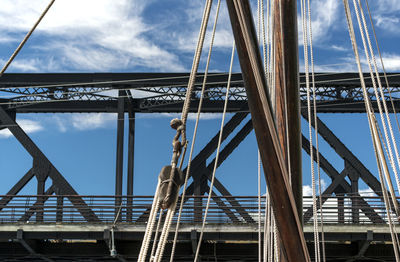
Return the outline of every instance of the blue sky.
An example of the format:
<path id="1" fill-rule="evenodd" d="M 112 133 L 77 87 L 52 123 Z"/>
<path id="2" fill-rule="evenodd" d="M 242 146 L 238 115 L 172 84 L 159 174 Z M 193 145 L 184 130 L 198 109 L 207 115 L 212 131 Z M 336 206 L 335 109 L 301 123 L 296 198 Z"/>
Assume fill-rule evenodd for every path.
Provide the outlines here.
<path id="1" fill-rule="evenodd" d="M 190 70 L 202 14 L 204 1 L 187 1 L 183 0 L 161 1 L 117 0 L 57 0 L 50 11 L 7 72 L 186 72 Z M 18 116 L 18 121 L 54 164 L 80 194 L 114 194 L 116 134 L 116 116 L 112 114 L 30 114 Z M 313 0 L 312 5 L 313 33 L 316 71 L 333 72 L 357 71 L 346 26 L 342 0 Z M 165 114 L 137 114 L 136 126 L 135 194 L 153 194 L 159 169 L 170 162 L 172 132 L 168 124 L 173 115 Z M 0 64 L 4 64 L 45 7 L 49 1 L 39 0 L 2 0 L 0 11 Z M 253 131 L 217 171 L 217 176 L 233 194 L 252 195 L 257 193 L 257 151 Z M 400 6 L 398 0 L 369 1 L 387 71 L 400 72 Z M 324 114 L 320 116 L 364 163 L 372 171 L 377 171 L 373 156 L 366 115 L 362 114 Z M 0 185 L 0 194 L 4 194 L 31 167 L 31 159 L 18 143 L 5 131 L 0 131 L 0 165 L 3 181 Z M 215 47 L 210 67 L 210 71 L 227 71 L 232 42 L 232 34 L 224 0 L 216 34 Z M 207 113 L 200 123 L 199 138 L 196 144 L 196 151 L 200 150 L 219 129 L 221 115 Z M 322 151 L 340 172 L 344 163 L 321 141 Z M 309 192 L 310 176 L 309 157 L 303 152 L 305 192 Z M 300 36 L 300 68 L 304 68 L 302 42 Z M 194 120 L 190 120 L 188 133 L 191 138 Z M 32 193 L 33 184 L 21 193 Z M 199 70 L 204 71 L 205 52 Z M 233 71 L 239 72 L 240 68 L 236 60 Z M 303 121 L 303 130 L 307 132 L 307 124 Z M 213 21 L 216 0 L 210 21 Z M 208 51 L 208 35 L 205 45 Z M 324 181 L 330 182 L 324 174 Z M 252 1 L 255 8 L 257 1 Z"/>

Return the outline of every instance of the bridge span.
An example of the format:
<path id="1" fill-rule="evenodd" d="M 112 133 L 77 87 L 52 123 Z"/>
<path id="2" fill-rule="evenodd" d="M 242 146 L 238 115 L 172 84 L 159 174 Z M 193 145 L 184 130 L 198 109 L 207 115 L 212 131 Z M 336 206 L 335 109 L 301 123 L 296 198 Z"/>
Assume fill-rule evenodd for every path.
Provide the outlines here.
<path id="1" fill-rule="evenodd" d="M 96 74 L 5 74 L 0 80 L 0 129 L 7 129 L 32 158 L 32 164 L 24 174 L 13 173 L 17 182 L 0 199 L 0 261 L 136 261 L 151 202 L 151 197 L 134 195 L 133 189 L 135 154 L 135 113 L 181 112 L 187 82 L 188 73 L 172 74 L 145 73 L 129 74 L 100 73 Z M 323 213 L 327 255 L 327 261 L 394 261 L 393 250 L 388 229 L 381 184 L 377 177 L 322 120 L 317 118 L 318 132 L 326 147 L 319 154 L 321 170 L 332 180 L 322 194 L 322 203 L 317 202 L 317 211 Z M 85 196 L 78 193 L 56 166 L 17 122 L 18 115 L 24 113 L 68 113 L 90 113 L 101 112 L 118 114 L 115 166 L 115 196 Z M 207 221 L 201 255 L 203 261 L 257 261 L 258 252 L 258 205 L 256 197 L 234 196 L 220 180 L 215 178 L 211 209 Z M 205 204 L 204 194 L 209 190 L 209 181 L 220 134 L 218 131 L 193 158 L 191 171 L 192 181 L 187 190 L 188 197 L 184 209 L 182 232 L 179 236 L 176 261 L 192 261 Z M 316 100 L 318 113 L 360 113 L 365 112 L 358 76 L 353 73 L 318 73 L 316 80 Z M 234 74 L 228 110 L 233 115 L 225 124 L 222 134 L 223 145 L 217 164 L 217 168 L 227 159 L 250 133 L 253 127 L 248 115 L 247 102 L 241 74 Z M 227 74 L 210 74 L 203 112 L 221 112 L 226 86 Z M 385 90 L 385 99 L 393 104 L 389 107 L 399 112 L 400 77 L 398 73 L 389 74 L 390 88 Z M 313 253 L 312 207 L 310 199 L 304 198 L 304 229 L 311 256 Z M 194 112 L 197 108 L 202 77 L 196 78 L 196 89 L 190 110 Z M 32 179 L 36 185 L 35 195 L 29 196 L 18 195 Z M 303 73 L 300 77 L 300 99 L 305 102 L 306 92 Z M 363 196 L 359 189 L 359 183 L 365 183 L 371 190 L 372 196 Z M 306 135 L 302 135 L 302 149 L 309 155 L 311 149 Z M 371 81 L 367 79 L 367 85 L 373 105 L 376 110 L 376 98 L 372 92 Z M 118 256 L 110 257 L 110 244 L 114 238 Z M 325 157 L 326 153 L 335 156 L 339 161 L 331 162 Z M 127 195 L 123 197 L 123 187 L 126 183 Z M 123 169 L 125 153 L 127 168 Z M 262 201 L 261 215 L 264 211 L 264 201 Z M 125 130 L 129 138 L 124 139 Z"/>
<path id="2" fill-rule="evenodd" d="M 145 229 L 148 213 L 152 200 L 152 196 L 79 196 L 88 204 L 84 206 L 74 205 L 71 201 L 75 196 L 8 196 L 1 198 L 10 200 L 7 205 L 0 206 L 0 260 L 5 261 L 136 261 Z M 380 197 L 364 196 L 362 198 L 369 206 L 361 204 L 357 206 L 351 203 L 360 203 L 361 197 L 338 196 L 327 196 L 324 204 L 318 214 L 323 213 L 325 239 L 326 243 L 327 261 L 390 261 L 394 261 L 390 234 L 384 205 Z M 204 233 L 201 255 L 203 261 L 256 261 L 258 253 L 259 212 L 257 196 L 215 196 L 211 204 Z M 206 196 L 189 196 L 184 205 L 175 261 L 190 261 L 193 257 L 201 227 L 206 200 Z M 304 197 L 304 230 L 311 255 L 313 246 L 313 233 L 312 218 L 307 215 L 312 202 L 310 197 Z M 110 256 L 110 246 L 114 241 L 118 256 Z M 94 213 L 93 219 L 88 219 L 83 215 L 90 210 Z M 264 217 L 265 197 L 261 202 L 261 217 Z M 167 248 L 167 254 L 171 247 L 173 236 L 171 231 Z M 261 220 L 261 233 L 263 238 L 265 222 Z M 121 206 L 115 206 L 116 199 L 120 200 Z M 45 199 L 46 205 L 36 205 Z"/>

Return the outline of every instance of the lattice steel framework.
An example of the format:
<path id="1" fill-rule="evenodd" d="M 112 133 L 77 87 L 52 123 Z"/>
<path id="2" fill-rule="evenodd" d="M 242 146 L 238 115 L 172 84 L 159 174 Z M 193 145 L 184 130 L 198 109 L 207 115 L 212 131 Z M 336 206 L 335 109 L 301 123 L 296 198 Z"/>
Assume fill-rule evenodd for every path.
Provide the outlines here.
<path id="1" fill-rule="evenodd" d="M 14 110 L 25 113 L 33 112 L 117 112 L 117 90 L 130 90 L 133 95 L 132 109 L 136 112 L 180 112 L 185 96 L 188 74 L 182 73 L 95 73 L 91 74 L 5 74 L 0 80 L 0 103 L 8 110 Z M 365 111 L 358 73 L 317 73 L 316 78 L 316 96 L 318 112 L 331 113 L 337 112 L 346 113 Z M 221 112 L 227 80 L 227 73 L 209 75 L 205 97 L 204 112 Z M 228 112 L 236 112 L 242 110 L 247 107 L 246 96 L 242 81 L 241 74 L 233 74 L 232 85 L 229 97 L 230 102 Z M 390 87 L 385 89 L 385 99 L 389 100 L 389 91 L 394 100 L 395 107 L 399 107 L 400 74 L 388 74 Z M 192 111 L 196 110 L 201 88 L 202 79 L 200 75 L 197 79 L 197 88 L 193 96 Z M 306 92 L 304 84 L 304 75 L 300 75 L 301 84 L 300 95 L 302 101 L 306 101 Z M 376 101 L 369 77 L 366 73 L 367 84 L 372 101 Z"/>

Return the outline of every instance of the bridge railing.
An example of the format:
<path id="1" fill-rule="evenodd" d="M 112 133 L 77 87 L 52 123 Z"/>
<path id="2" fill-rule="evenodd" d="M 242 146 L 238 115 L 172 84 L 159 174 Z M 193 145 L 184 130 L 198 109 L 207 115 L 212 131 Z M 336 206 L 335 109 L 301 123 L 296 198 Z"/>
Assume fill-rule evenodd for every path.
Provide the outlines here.
<path id="1" fill-rule="evenodd" d="M 153 196 L 82 196 L 52 195 L 46 196 L 28 195 L 0 196 L 0 223 L 88 223 L 112 223 L 116 221 L 120 223 L 146 223 L 153 199 Z M 381 198 L 374 196 L 352 196 L 334 197 L 330 196 L 325 198 L 322 210 L 318 208 L 318 218 L 323 214 L 324 223 L 329 224 L 341 223 L 346 224 L 383 224 L 388 222 L 385 206 Z M 258 200 L 257 196 L 213 196 L 208 212 L 207 223 L 257 223 L 259 217 Z M 182 223 L 197 223 L 202 221 L 208 196 L 190 196 L 185 199 L 182 216 Z M 312 197 L 304 197 L 303 204 L 305 223 L 312 223 Z M 263 196 L 261 202 L 261 217 L 263 221 L 266 201 Z M 93 221 L 83 214 L 88 213 L 92 214 Z M 392 221 L 397 221 L 396 217 L 392 211 Z M 74 198 L 85 201 L 74 201 Z"/>

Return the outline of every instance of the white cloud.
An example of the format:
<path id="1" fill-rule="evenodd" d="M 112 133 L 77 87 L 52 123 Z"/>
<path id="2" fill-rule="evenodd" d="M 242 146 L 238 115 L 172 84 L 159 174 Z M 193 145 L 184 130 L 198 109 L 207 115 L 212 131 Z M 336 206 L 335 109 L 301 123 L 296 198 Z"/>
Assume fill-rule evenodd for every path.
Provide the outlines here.
<path id="1" fill-rule="evenodd" d="M 310 185 L 303 185 L 303 196 L 312 196 L 313 191 L 312 190 L 312 186 Z M 327 183 L 324 179 L 321 179 L 321 192 L 322 192 L 326 189 Z M 316 190 L 317 191 L 317 195 L 319 195 L 318 188 L 318 184 Z"/>
<path id="2" fill-rule="evenodd" d="M 13 61 L 10 65 L 10 69 L 12 69 L 16 70 L 20 72 L 32 72 L 37 73 L 35 72 L 54 70 L 56 67 L 55 63 L 53 58 L 49 58 L 49 59 L 45 61 L 41 59 L 37 58 L 32 58 L 28 59 L 17 59 Z M 0 64 L 4 64 L 7 62 L 4 60 L 0 59 Z"/>
<path id="3" fill-rule="evenodd" d="M 197 44 L 199 33 L 205 2 L 203 1 L 191 0 L 193 1 L 182 1 L 181 4 L 184 8 L 181 16 L 177 17 L 170 23 L 166 29 L 160 32 L 161 37 L 166 40 L 165 43 L 181 51 L 189 53 L 193 53 Z M 232 48 L 233 37 L 232 33 L 230 20 L 225 1 L 222 1 L 219 13 L 218 21 L 216 29 L 215 38 L 213 46 L 214 50 L 218 49 L 228 49 Z M 207 31 L 204 43 L 203 56 L 207 55 L 211 39 L 211 35 L 214 23 L 216 11 L 216 3 L 212 8 L 210 14 Z"/>
<path id="4" fill-rule="evenodd" d="M 391 71 L 396 71 L 400 70 L 400 55 L 396 54 L 394 54 L 384 53 L 382 59 L 383 57 L 383 62 L 386 70 Z"/>
<path id="5" fill-rule="evenodd" d="M 17 122 L 25 132 L 29 134 L 37 132 L 43 130 L 43 127 L 39 122 L 27 119 L 18 119 Z M 0 130 L 0 138 L 7 138 L 13 135 L 11 133 L 8 129 L 2 129 L 4 130 Z"/>
<path id="6" fill-rule="evenodd" d="M 399 32 L 400 30 L 399 28 L 400 24 L 400 18 L 396 16 L 384 15 L 376 15 L 375 17 L 376 21 L 376 25 L 381 28 L 382 28 L 391 32 Z"/>
<path id="7" fill-rule="evenodd" d="M 2 35 L 1 37 L 0 35 L 0 44 L 3 43 L 7 43 L 18 42 L 18 39 L 14 37 L 6 35 Z"/>
<path id="8" fill-rule="evenodd" d="M 54 115 L 54 116 L 50 118 L 53 122 L 54 121 L 60 132 L 64 133 L 66 132 L 68 128 L 67 127 L 66 121 L 64 121 L 65 117 L 64 119 L 59 115 Z"/>
<path id="9" fill-rule="evenodd" d="M 385 31 L 393 32 L 397 33 L 400 32 L 399 25 L 400 27 L 400 20 L 398 16 L 398 13 L 400 10 L 399 0 L 380 0 L 378 1 L 372 1 L 369 3 L 371 12 L 376 26 Z"/>
<path id="10" fill-rule="evenodd" d="M 351 48 L 346 48 L 346 47 L 333 44 L 332 46 L 331 44 L 331 49 L 335 51 L 339 51 L 343 52 L 351 50 L 349 49 Z"/>
<path id="11" fill-rule="evenodd" d="M 358 71 L 356 62 L 353 52 L 348 56 L 343 57 L 339 57 L 335 60 L 339 63 L 338 64 L 326 65 L 315 65 L 315 71 L 320 72 L 349 72 L 354 71 L 354 72 Z M 383 53 L 383 56 L 382 56 L 385 68 L 388 71 L 396 71 L 400 70 L 400 55 L 393 53 Z M 361 57 L 360 59 L 363 72 L 369 72 L 369 68 L 363 47 L 359 47 L 359 52 Z M 377 62 L 378 69 L 382 69 L 379 58 L 375 53 Z M 304 71 L 304 64 L 300 63 L 300 69 Z"/>
<path id="12" fill-rule="evenodd" d="M 390 11 L 395 12 L 400 10 L 400 8 L 398 0 L 380 0 L 378 1 L 371 1 L 370 5 L 372 10 L 372 11 L 376 10 L 379 12 L 388 12 Z"/>
<path id="13" fill-rule="evenodd" d="M 303 185 L 303 196 L 312 196 L 312 187 L 309 185 Z"/>
<path id="14" fill-rule="evenodd" d="M 372 197 L 373 197 L 377 196 L 371 188 L 368 188 L 364 189 L 359 189 L 359 192 L 361 196 Z"/>
<path id="15" fill-rule="evenodd" d="M 323 43 L 330 39 L 332 33 L 332 29 L 337 25 L 337 21 L 340 21 L 340 11 L 339 5 L 340 1 L 334 0 L 316 0 L 311 2 L 311 7 L 312 15 L 311 13 L 312 29 L 313 43 L 317 45 L 320 43 Z M 298 33 L 299 45 L 303 45 L 302 15 L 298 13 Z"/>
<path id="16" fill-rule="evenodd" d="M 117 115 L 116 114 L 106 113 L 84 113 L 80 114 L 71 114 L 71 118 L 70 120 L 73 127 L 74 128 L 78 130 L 91 130 L 105 127 L 112 122 L 115 123 Z"/>
<path id="17" fill-rule="evenodd" d="M 32 44 L 34 48 L 39 49 L 42 59 L 37 60 L 42 64 L 31 69 L 43 70 L 44 65 L 48 64 L 49 57 L 57 56 L 56 63 L 51 64 L 57 69 L 68 67 L 77 70 L 110 70 L 137 66 L 155 69 L 162 71 L 183 71 L 184 69 L 177 56 L 165 50 L 155 42 L 146 37 L 146 33 L 156 33 L 158 29 L 152 27 L 144 22 L 143 13 L 145 9 L 151 1 L 107 0 L 70 0 L 68 1 L 56 1 L 37 29 L 36 33 L 51 40 L 43 41 L 38 44 Z M 46 6 L 46 1 L 18 0 L 3 0 L 0 12 L 0 33 L 4 42 L 17 34 L 21 39 L 34 23 Z"/>

